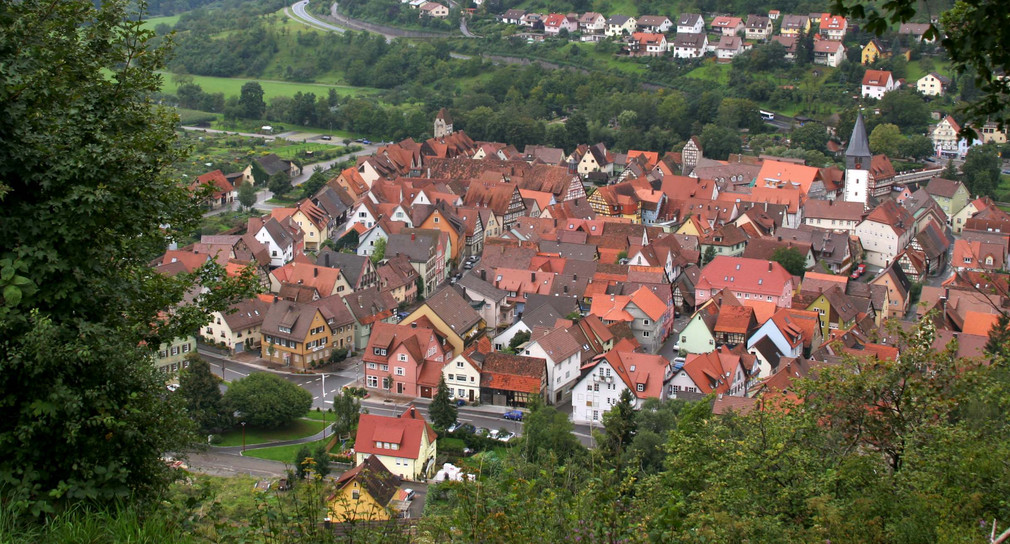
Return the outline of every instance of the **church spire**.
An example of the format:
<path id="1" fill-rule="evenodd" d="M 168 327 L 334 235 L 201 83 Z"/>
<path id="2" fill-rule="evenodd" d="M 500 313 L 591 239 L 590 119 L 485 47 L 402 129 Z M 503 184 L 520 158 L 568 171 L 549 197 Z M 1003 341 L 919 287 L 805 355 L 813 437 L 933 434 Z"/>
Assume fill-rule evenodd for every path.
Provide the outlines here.
<path id="1" fill-rule="evenodd" d="M 868 167 L 870 159 L 872 155 L 869 149 L 869 145 L 867 133 L 863 117 L 861 112 L 859 112 L 856 119 L 846 152 L 846 167 L 850 169 L 852 168 L 861 169 Z"/>

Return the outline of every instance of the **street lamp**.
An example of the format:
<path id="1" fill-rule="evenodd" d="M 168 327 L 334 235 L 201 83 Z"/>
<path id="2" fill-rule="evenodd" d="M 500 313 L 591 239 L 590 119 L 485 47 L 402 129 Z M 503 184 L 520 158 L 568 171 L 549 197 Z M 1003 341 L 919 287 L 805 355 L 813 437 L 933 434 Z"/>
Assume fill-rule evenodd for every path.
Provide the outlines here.
<path id="1" fill-rule="evenodd" d="M 325 398 L 326 394 L 325 383 L 325 372 L 322 375 L 322 392 L 321 396 L 322 402 L 322 412 L 323 428 L 322 430 L 323 436 L 324 441 L 326 437 L 326 417 L 325 419 L 326 411 L 326 403 Z"/>
<path id="2" fill-rule="evenodd" d="M 242 428 L 242 442 L 243 440 L 242 450 L 243 454 L 246 449 L 246 437 L 245 432 L 246 422 L 242 420 L 241 424 Z"/>

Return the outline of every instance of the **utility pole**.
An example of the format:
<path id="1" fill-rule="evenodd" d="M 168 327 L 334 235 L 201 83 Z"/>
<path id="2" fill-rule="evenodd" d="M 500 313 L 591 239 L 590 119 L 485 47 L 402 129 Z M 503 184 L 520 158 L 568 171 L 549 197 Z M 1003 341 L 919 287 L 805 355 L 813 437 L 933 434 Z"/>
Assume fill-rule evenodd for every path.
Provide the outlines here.
<path id="1" fill-rule="evenodd" d="M 325 398 L 326 394 L 325 383 L 325 372 L 322 375 L 322 392 L 321 396 L 322 402 L 322 412 L 323 428 L 322 430 L 323 436 L 324 441 L 326 437 L 326 417 L 325 419 L 326 411 L 326 403 Z"/>

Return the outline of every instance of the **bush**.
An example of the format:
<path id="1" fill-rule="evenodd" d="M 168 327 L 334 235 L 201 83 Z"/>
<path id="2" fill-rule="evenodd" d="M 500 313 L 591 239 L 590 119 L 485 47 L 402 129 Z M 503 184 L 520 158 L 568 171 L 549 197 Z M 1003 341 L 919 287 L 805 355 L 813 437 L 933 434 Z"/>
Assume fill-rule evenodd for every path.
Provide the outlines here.
<path id="1" fill-rule="evenodd" d="M 340 349 L 333 350 L 329 358 L 329 363 L 337 363 L 342 361 L 346 359 L 349 353 L 346 348 L 338 348 Z"/>

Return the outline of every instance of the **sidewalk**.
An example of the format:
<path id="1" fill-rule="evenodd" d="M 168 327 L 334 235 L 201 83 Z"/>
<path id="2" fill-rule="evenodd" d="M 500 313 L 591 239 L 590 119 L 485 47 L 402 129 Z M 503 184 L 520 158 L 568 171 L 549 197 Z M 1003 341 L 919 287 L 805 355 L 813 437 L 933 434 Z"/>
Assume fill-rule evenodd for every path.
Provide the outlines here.
<path id="1" fill-rule="evenodd" d="M 256 352 L 242 352 L 232 355 L 215 348 L 208 349 L 201 345 L 198 350 L 201 353 L 236 363 L 279 374 L 302 375 L 329 374 L 352 369 L 361 360 L 360 356 L 349 357 L 343 361 L 318 367 L 313 369 L 300 370 L 261 358 Z"/>

